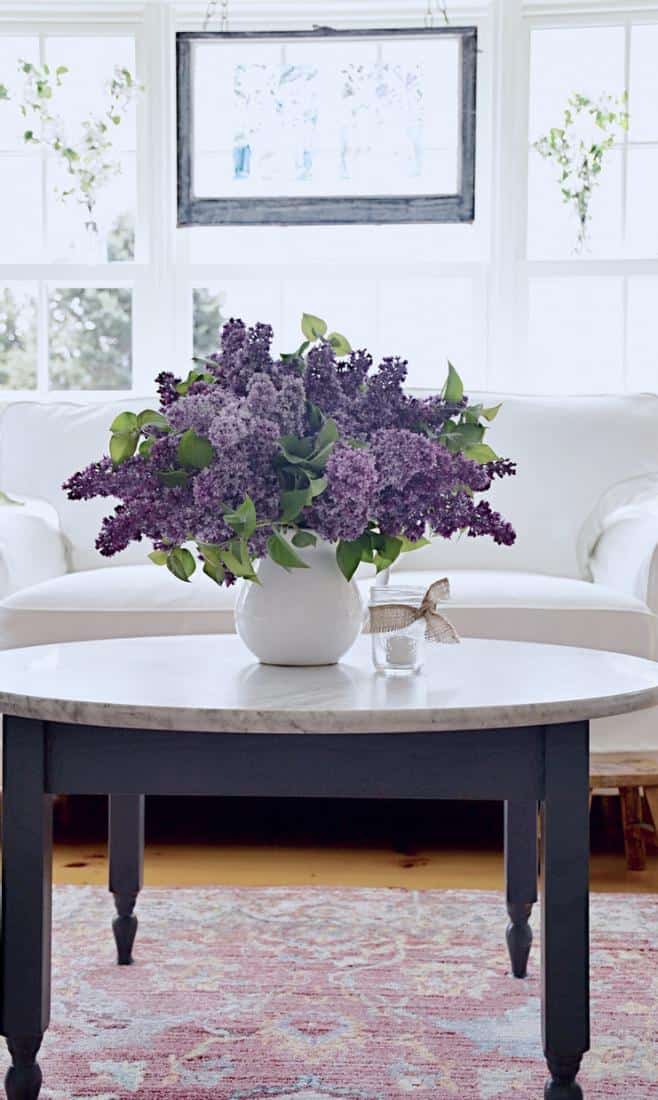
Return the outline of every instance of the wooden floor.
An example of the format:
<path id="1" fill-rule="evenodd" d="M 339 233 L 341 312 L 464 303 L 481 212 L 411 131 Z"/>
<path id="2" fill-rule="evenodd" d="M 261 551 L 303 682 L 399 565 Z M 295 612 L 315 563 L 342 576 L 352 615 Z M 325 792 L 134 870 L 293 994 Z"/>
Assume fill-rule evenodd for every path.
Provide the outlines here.
<path id="1" fill-rule="evenodd" d="M 301 885 L 500 889 L 503 883 L 501 806 L 493 803 L 378 803 L 267 801 L 193 799 L 151 799 L 147 807 L 146 885 L 160 886 L 235 885 Z M 99 799 L 75 799 L 56 811 L 54 874 L 56 883 L 106 884 L 105 803 Z M 624 857 L 617 800 L 595 801 L 592 813 L 592 889 L 615 892 L 658 892 L 658 851 L 650 849 L 646 872 L 628 872 Z"/>

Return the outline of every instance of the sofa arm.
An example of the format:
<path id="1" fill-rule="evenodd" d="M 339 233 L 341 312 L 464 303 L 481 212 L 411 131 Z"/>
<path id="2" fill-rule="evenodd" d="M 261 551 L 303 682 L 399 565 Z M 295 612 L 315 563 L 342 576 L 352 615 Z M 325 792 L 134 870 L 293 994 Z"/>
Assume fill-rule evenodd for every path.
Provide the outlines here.
<path id="1" fill-rule="evenodd" d="M 653 612 L 658 613 L 658 513 L 641 513 L 639 508 L 623 509 L 609 517 L 605 527 L 589 554 L 588 570 L 591 580 L 634 596 L 646 603 Z"/>
<path id="2" fill-rule="evenodd" d="M 68 570 L 65 543 L 59 528 L 56 514 L 53 508 L 44 502 L 20 498 L 21 503 L 9 503 L 2 493 L 0 497 L 0 599 L 20 589 L 65 574 Z"/>

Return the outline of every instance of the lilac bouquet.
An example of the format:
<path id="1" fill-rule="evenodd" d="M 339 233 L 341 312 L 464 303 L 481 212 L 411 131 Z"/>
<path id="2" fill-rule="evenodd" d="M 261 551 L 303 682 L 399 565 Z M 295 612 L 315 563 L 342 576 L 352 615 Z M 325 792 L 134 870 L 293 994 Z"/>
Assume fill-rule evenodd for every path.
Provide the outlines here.
<path id="1" fill-rule="evenodd" d="M 322 319 L 306 314 L 302 318 L 303 343 L 294 353 L 273 356 L 271 326 L 231 320 L 223 327 L 219 352 L 196 363 L 184 381 L 166 372 L 157 376 L 160 409 L 122 413 L 112 422 L 109 455 L 72 476 L 64 485 L 70 499 L 118 498 L 120 503 L 104 521 L 95 546 L 107 557 L 146 537 L 153 542 L 152 562 L 166 566 L 178 578 L 188 582 L 198 563 L 215 583 L 231 585 L 237 577 L 256 581 L 255 560 L 267 555 L 285 569 L 309 567 L 295 550 L 313 546 L 319 538 L 336 544 L 337 563 L 349 581 L 362 561 L 374 564 L 378 571 L 390 566 L 401 553 L 426 544 L 431 535 L 490 535 L 498 544 L 513 544 L 514 529 L 478 495 L 490 489 L 493 479 L 515 473 L 514 463 L 498 457 L 483 438 L 498 409 L 468 404 L 459 375 L 451 365 L 442 393 L 421 400 L 404 392 L 407 364 L 400 358 L 385 358 L 374 371 L 372 358 L 365 350 L 353 351 L 344 336 L 330 332 Z"/>

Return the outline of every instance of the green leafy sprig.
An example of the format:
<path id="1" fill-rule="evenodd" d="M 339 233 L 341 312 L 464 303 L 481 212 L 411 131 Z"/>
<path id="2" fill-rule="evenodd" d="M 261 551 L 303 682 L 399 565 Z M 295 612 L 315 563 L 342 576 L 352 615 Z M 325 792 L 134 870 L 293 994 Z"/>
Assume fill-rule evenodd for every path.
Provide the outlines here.
<path id="1" fill-rule="evenodd" d="M 593 193 L 600 180 L 606 155 L 613 147 L 620 131 L 627 131 L 629 123 L 628 97 L 626 91 L 619 97 L 604 95 L 595 100 L 581 93 L 572 93 L 564 109 L 562 125 L 551 128 L 548 133 L 534 143 L 534 149 L 545 159 L 554 161 L 559 171 L 559 183 L 563 202 L 573 206 L 578 219 L 578 233 L 576 251 L 581 252 L 587 243 L 591 218 L 590 206 Z"/>
<path id="2" fill-rule="evenodd" d="M 100 194 L 110 180 L 121 172 L 121 162 L 113 154 L 113 131 L 123 120 L 131 103 L 143 87 L 127 68 L 116 66 L 107 86 L 107 102 L 101 115 L 91 114 L 82 121 L 82 134 L 77 143 L 69 134 L 63 119 L 52 110 L 56 93 L 70 69 L 62 65 L 53 69 L 46 63 L 40 65 L 21 59 L 17 65 L 24 82 L 19 104 L 20 114 L 32 124 L 24 130 L 23 137 L 25 144 L 41 145 L 55 155 L 71 178 L 71 185 L 57 192 L 62 201 L 72 197 L 85 208 L 85 227 L 97 235 L 96 208 Z M 0 101 L 12 98 L 6 86 L 0 83 Z"/>

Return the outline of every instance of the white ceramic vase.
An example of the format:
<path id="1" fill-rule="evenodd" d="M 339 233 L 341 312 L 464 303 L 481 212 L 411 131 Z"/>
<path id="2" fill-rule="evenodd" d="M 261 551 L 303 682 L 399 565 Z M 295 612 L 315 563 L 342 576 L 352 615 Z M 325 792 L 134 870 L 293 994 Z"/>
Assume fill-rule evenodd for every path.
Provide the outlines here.
<path id="1" fill-rule="evenodd" d="M 261 560 L 257 568 L 260 585 L 241 580 L 235 611 L 236 630 L 243 643 L 262 663 L 291 666 L 331 665 L 337 663 L 358 637 L 363 621 L 363 605 L 356 581 L 347 582 L 337 565 L 334 545 L 319 542 L 317 546 L 296 551 L 310 568 L 286 571 L 268 557 Z"/>

